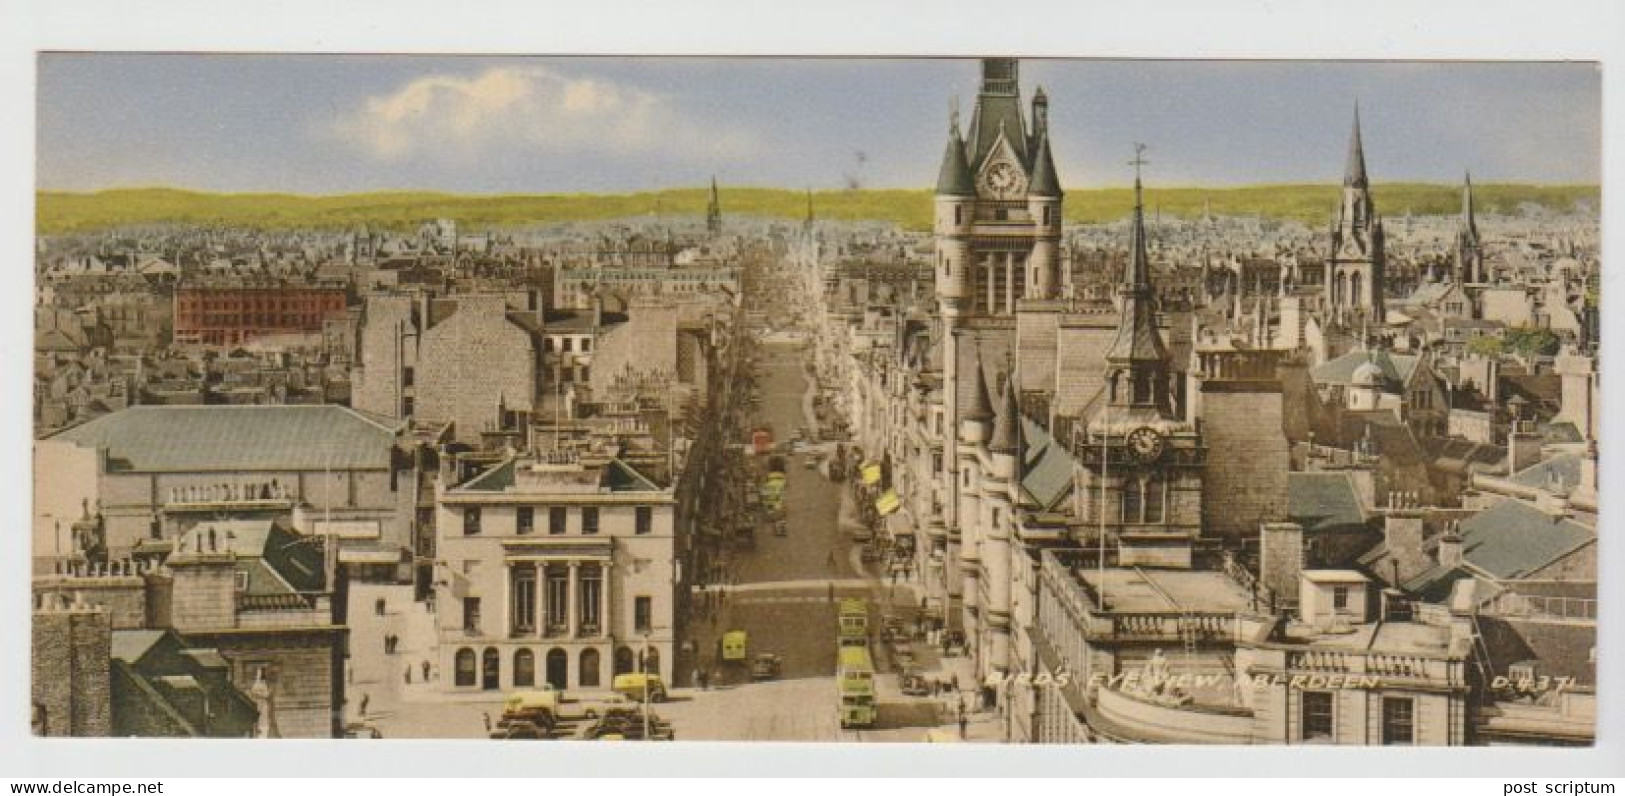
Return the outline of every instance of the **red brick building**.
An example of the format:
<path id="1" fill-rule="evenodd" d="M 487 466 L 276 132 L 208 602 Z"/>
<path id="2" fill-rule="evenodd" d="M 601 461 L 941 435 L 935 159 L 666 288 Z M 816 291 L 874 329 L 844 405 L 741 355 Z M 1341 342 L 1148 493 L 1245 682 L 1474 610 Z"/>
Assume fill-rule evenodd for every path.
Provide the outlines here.
<path id="1" fill-rule="evenodd" d="M 178 344 L 237 345 L 266 335 L 308 333 L 321 334 L 325 318 L 344 313 L 347 301 L 345 289 L 335 287 L 273 286 L 183 287 L 176 291 L 174 301 L 174 341 Z"/>

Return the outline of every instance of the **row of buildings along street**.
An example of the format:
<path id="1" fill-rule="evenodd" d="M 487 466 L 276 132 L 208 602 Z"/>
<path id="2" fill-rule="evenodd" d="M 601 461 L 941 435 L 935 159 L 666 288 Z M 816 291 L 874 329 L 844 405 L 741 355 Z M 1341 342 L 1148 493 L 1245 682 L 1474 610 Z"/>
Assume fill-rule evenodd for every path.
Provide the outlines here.
<path id="1" fill-rule="evenodd" d="M 1249 744 L 1589 745 L 1595 728 L 1599 251 L 1595 216 L 1478 213 L 1469 176 L 1455 217 L 1384 216 L 1362 136 L 1396 135 L 1351 118 L 1348 140 L 1324 142 L 1341 194 L 1324 230 L 1260 217 L 1159 218 L 1153 153 L 1131 147 L 1134 212 L 1112 224 L 1063 224 L 1064 193 L 1051 142 L 1083 133 L 1053 126 L 1042 88 L 1025 100 L 1016 59 L 988 58 L 968 118 L 949 121 L 927 233 L 880 222 L 821 220 L 811 197 L 800 221 L 723 215 L 728 192 L 712 181 L 707 213 L 471 230 L 442 218 L 413 229 L 252 229 L 177 223 L 40 237 L 37 255 L 33 563 L 33 728 L 40 735 Z"/>

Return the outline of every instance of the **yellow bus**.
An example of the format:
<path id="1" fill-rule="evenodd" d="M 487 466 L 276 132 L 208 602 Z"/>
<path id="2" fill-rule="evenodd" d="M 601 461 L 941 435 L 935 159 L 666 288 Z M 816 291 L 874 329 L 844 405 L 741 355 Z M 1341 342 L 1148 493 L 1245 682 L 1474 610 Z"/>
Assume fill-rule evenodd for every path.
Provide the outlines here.
<path id="1" fill-rule="evenodd" d="M 869 640 L 868 623 L 868 605 L 863 599 L 849 598 L 841 600 L 838 617 L 838 638 L 840 646 L 866 646 Z"/>
<path id="2" fill-rule="evenodd" d="M 864 646 L 843 646 L 838 650 L 836 680 L 839 704 L 840 727 L 845 728 L 873 726 L 876 717 L 874 671 L 868 648 Z"/>

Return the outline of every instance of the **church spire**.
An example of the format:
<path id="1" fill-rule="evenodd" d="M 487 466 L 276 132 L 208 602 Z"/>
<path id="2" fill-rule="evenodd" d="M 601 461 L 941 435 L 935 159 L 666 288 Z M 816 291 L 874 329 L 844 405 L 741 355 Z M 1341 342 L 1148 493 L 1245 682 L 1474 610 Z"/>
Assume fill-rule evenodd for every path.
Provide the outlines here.
<path id="1" fill-rule="evenodd" d="M 719 235 L 722 230 L 722 221 L 717 180 L 713 174 L 711 181 L 709 197 L 707 208 L 707 230 L 712 235 Z"/>
<path id="2" fill-rule="evenodd" d="M 1464 182 L 1462 206 L 1462 221 L 1465 232 L 1475 237 L 1477 236 L 1470 170 L 1464 174 Z"/>
<path id="3" fill-rule="evenodd" d="M 1163 362 L 1166 352 L 1155 325 L 1152 289 L 1145 231 L 1140 167 L 1148 163 L 1143 159 L 1144 145 L 1135 144 L 1135 158 L 1131 163 L 1135 168 L 1135 202 L 1132 219 L 1129 257 L 1123 280 L 1117 291 L 1121 302 L 1121 314 L 1116 338 L 1106 357 L 1110 363 Z"/>
<path id="4" fill-rule="evenodd" d="M 1350 140 L 1344 182 L 1345 187 L 1367 188 L 1368 184 L 1361 131 L 1358 103 L 1355 104 L 1353 126 Z"/>
<path id="5" fill-rule="evenodd" d="M 936 190 L 938 196 L 960 196 L 971 197 L 976 195 L 975 182 L 966 156 L 965 145 L 961 137 L 958 121 L 958 109 L 956 101 L 951 108 L 949 138 L 940 170 Z"/>

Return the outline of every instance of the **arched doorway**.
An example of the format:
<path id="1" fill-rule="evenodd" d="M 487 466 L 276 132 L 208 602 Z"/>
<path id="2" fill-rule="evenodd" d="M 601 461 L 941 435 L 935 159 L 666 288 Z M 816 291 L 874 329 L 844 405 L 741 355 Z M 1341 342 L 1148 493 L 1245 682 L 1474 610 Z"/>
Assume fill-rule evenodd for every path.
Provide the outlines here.
<path id="1" fill-rule="evenodd" d="M 482 678 L 481 687 L 485 690 L 498 690 L 500 686 L 500 653 L 494 648 L 486 648 L 482 654 Z"/>
<path id="2" fill-rule="evenodd" d="M 625 646 L 618 647 L 614 654 L 614 675 L 630 673 L 634 671 L 634 656 L 630 648 Z"/>
<path id="3" fill-rule="evenodd" d="M 555 648 L 548 652 L 546 660 L 546 682 L 555 689 L 561 691 L 567 689 L 568 662 L 568 655 L 563 649 Z"/>
<path id="4" fill-rule="evenodd" d="M 601 664 L 599 651 L 593 648 L 583 649 L 580 655 L 578 677 L 579 685 L 584 688 L 600 687 Z"/>
<path id="5" fill-rule="evenodd" d="M 515 652 L 513 668 L 513 686 L 518 687 L 533 687 L 535 683 L 535 662 L 534 653 L 528 649 L 520 649 Z"/>
<path id="6" fill-rule="evenodd" d="M 476 685 L 476 657 L 474 651 L 469 648 L 460 648 L 455 655 L 455 685 L 461 687 L 470 687 Z"/>

